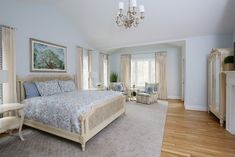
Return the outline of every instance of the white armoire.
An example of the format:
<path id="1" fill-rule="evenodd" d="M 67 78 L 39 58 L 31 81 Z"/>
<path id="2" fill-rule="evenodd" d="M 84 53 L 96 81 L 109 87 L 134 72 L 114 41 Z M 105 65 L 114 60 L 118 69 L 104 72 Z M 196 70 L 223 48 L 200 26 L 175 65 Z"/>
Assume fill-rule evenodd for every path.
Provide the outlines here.
<path id="1" fill-rule="evenodd" d="M 219 118 L 220 122 L 220 125 L 223 126 L 225 120 L 226 110 L 226 80 L 225 82 L 226 77 L 224 73 L 223 74 L 224 60 L 225 57 L 233 55 L 233 49 L 212 49 L 212 51 L 209 56 L 208 61 L 208 112 L 212 112 L 215 116 Z"/>

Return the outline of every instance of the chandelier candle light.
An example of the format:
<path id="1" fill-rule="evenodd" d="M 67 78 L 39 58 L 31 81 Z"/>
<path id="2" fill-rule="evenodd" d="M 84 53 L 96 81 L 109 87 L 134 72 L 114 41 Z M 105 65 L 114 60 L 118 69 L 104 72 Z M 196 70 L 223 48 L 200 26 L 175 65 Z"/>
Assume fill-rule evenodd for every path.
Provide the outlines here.
<path id="1" fill-rule="evenodd" d="M 123 26 L 127 29 L 133 27 L 137 27 L 140 21 L 144 19 L 144 12 L 145 10 L 143 5 L 139 5 L 139 8 L 140 16 L 137 15 L 138 7 L 137 9 L 137 4 L 136 0 L 129 0 L 129 5 L 127 13 L 127 15 L 124 15 L 123 13 L 124 7 L 124 3 L 120 1 L 119 4 L 119 8 L 118 10 L 116 22 L 118 26 L 122 27 Z"/>

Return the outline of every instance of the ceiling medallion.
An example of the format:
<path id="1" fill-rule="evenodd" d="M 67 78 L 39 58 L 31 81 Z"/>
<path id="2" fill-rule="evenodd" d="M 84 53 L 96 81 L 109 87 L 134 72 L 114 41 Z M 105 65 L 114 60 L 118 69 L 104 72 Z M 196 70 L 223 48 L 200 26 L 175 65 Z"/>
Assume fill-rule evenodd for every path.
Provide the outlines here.
<path id="1" fill-rule="evenodd" d="M 125 16 L 123 13 L 124 7 L 124 3 L 120 1 L 119 3 L 119 7 L 116 19 L 116 22 L 119 27 L 125 27 L 127 29 L 133 27 L 137 27 L 140 21 L 144 19 L 144 12 L 145 10 L 143 5 L 139 5 L 139 8 L 137 8 L 137 4 L 136 0 L 129 0 L 129 4 L 127 13 L 126 14 Z M 137 12 L 139 11 L 140 15 L 138 16 Z"/>

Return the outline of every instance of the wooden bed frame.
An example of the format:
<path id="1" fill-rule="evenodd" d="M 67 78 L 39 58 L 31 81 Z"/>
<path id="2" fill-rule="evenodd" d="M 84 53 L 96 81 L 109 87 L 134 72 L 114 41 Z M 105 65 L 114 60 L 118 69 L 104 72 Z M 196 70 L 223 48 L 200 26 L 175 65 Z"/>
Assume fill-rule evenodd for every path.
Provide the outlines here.
<path id="1" fill-rule="evenodd" d="M 119 96 L 114 98 L 98 104 L 92 107 L 90 111 L 80 116 L 80 133 L 75 133 L 67 131 L 47 125 L 46 125 L 42 123 L 31 120 L 25 119 L 23 124 L 43 131 L 65 138 L 79 143 L 80 143 L 82 148 L 82 151 L 85 151 L 85 146 L 86 142 L 94 136 L 109 124 L 121 115 L 125 113 L 125 99 L 123 96 Z M 17 77 L 17 85 L 18 101 L 21 102 L 25 99 L 25 93 L 23 85 L 24 82 L 45 81 L 50 80 L 74 80 L 74 78 L 66 74 L 61 74 L 59 75 L 32 75 L 25 78 L 21 78 Z"/>

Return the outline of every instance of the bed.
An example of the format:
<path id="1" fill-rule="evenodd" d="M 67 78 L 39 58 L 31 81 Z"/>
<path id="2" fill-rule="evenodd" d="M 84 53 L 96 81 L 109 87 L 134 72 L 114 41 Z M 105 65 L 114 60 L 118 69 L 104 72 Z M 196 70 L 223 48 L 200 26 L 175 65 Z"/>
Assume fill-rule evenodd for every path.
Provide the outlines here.
<path id="1" fill-rule="evenodd" d="M 17 91 L 18 101 L 27 105 L 25 112 L 25 116 L 24 125 L 26 125 L 49 133 L 74 141 L 80 143 L 83 151 L 85 151 L 86 142 L 94 136 L 109 124 L 121 115 L 125 113 L 125 98 L 120 94 L 116 92 L 108 91 L 76 91 L 58 94 L 46 97 L 38 97 L 26 99 L 25 92 L 23 84 L 26 82 L 37 82 L 53 80 L 74 80 L 73 77 L 66 74 L 62 74 L 58 75 L 40 75 L 42 76 L 35 75 L 29 76 L 25 78 L 21 78 L 17 77 Z"/>

